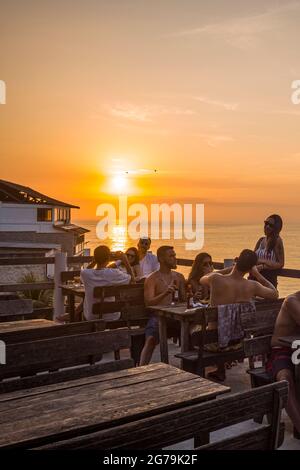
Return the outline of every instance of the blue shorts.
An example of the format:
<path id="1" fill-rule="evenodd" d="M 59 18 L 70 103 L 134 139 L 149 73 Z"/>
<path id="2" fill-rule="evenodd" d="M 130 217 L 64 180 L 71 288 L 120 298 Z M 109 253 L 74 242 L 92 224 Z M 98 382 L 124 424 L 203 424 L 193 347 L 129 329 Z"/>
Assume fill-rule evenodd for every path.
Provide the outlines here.
<path id="1" fill-rule="evenodd" d="M 152 315 L 149 319 L 145 329 L 145 337 L 154 337 L 158 344 L 159 342 L 159 326 L 158 319 L 156 316 Z"/>

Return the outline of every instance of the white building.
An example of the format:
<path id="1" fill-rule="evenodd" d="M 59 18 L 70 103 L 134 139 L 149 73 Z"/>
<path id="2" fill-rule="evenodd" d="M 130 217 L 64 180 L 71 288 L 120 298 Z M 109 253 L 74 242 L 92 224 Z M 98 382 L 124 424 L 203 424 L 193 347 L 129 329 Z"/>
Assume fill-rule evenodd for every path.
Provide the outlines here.
<path id="1" fill-rule="evenodd" d="M 28 252 L 41 254 L 41 251 L 45 253 L 50 251 L 59 249 L 65 252 L 70 256 L 83 254 L 85 242 L 85 234 L 88 230 L 71 223 L 71 209 L 79 209 L 79 207 L 53 199 L 30 188 L 2 180 L 0 180 L 0 255 L 3 257 L 6 253 L 11 255 L 19 253 L 21 256 Z"/>

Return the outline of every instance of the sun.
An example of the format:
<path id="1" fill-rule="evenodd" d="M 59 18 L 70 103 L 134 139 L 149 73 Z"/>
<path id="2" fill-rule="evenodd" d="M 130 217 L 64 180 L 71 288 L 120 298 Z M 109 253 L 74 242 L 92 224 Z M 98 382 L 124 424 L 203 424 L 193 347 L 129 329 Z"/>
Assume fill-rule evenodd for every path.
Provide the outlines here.
<path id="1" fill-rule="evenodd" d="M 112 190 L 117 193 L 121 194 L 126 192 L 128 189 L 128 182 L 126 177 L 122 175 L 115 175 L 112 179 L 111 184 Z"/>

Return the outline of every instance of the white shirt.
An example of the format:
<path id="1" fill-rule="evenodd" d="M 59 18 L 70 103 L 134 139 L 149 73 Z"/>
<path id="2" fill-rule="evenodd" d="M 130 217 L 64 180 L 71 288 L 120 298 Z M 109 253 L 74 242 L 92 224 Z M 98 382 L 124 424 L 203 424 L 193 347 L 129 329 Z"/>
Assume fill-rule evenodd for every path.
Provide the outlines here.
<path id="1" fill-rule="evenodd" d="M 83 269 L 81 272 L 81 279 L 85 288 L 85 295 L 83 308 L 85 320 L 93 320 L 98 318 L 93 313 L 93 304 L 99 302 L 101 299 L 94 298 L 93 292 L 95 287 L 115 286 L 120 285 L 126 285 L 130 283 L 131 277 L 128 273 L 125 273 L 118 269 L 110 268 L 105 268 L 101 269 Z M 120 312 L 114 312 L 116 313 L 103 314 L 102 318 L 107 321 L 116 320 L 120 318 Z M 115 297 L 107 297 L 104 301 L 115 301 Z"/>
<path id="2" fill-rule="evenodd" d="M 146 277 L 150 275 L 152 272 L 157 271 L 160 267 L 160 265 L 158 261 L 157 256 L 151 253 L 152 252 L 147 252 L 145 256 L 139 263 L 142 277 Z"/>

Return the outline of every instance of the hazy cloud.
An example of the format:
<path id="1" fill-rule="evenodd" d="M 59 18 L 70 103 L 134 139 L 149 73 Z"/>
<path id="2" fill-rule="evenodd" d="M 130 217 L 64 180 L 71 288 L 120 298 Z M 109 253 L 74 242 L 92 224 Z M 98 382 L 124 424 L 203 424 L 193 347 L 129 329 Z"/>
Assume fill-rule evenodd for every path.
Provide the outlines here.
<path id="1" fill-rule="evenodd" d="M 166 107 L 159 105 L 137 105 L 130 103 L 118 103 L 111 106 L 105 106 L 105 108 L 111 116 L 125 120 L 138 122 L 143 123 L 152 122 L 155 118 L 163 115 L 184 116 L 190 116 L 195 115 L 198 113 L 191 109 L 185 109 L 177 107 Z"/>
<path id="2" fill-rule="evenodd" d="M 206 35 L 219 36 L 226 39 L 225 41 L 241 49 L 247 49 L 252 47 L 257 43 L 259 34 L 275 30 L 280 28 L 285 20 L 284 13 L 288 13 L 294 11 L 300 11 L 300 2 L 293 2 L 284 4 L 254 15 L 248 16 L 231 19 L 231 18 L 221 22 L 204 25 L 197 28 L 193 28 L 169 34 L 168 37 L 182 37 L 198 35 Z"/>
<path id="3" fill-rule="evenodd" d="M 202 103 L 210 105 L 217 107 L 220 107 L 226 110 L 234 111 L 238 108 L 239 104 L 237 103 L 230 103 L 217 100 L 214 100 L 204 96 L 194 96 L 193 99 Z"/>

